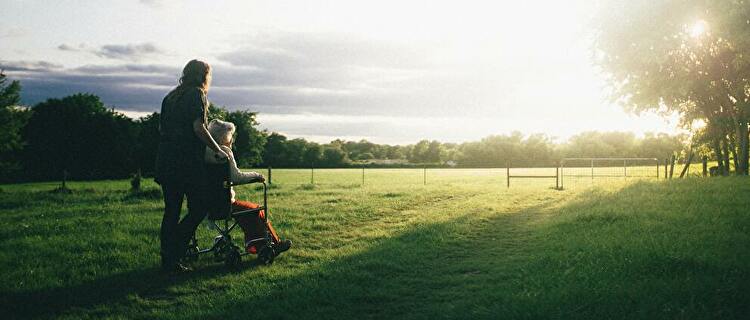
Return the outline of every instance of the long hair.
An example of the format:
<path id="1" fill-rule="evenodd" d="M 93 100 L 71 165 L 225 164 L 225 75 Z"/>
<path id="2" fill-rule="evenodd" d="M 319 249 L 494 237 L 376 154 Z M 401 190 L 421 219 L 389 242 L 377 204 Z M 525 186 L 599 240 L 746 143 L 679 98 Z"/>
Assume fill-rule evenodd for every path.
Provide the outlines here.
<path id="1" fill-rule="evenodd" d="M 187 88 L 198 88 L 205 94 L 209 89 L 211 81 L 211 68 L 206 62 L 195 59 L 188 62 L 183 69 L 178 86 L 168 95 L 172 98 L 181 96 Z"/>
<path id="2" fill-rule="evenodd" d="M 183 69 L 182 75 L 179 81 L 179 87 L 183 87 L 186 86 L 199 88 L 205 92 L 207 92 L 209 88 L 211 80 L 211 67 L 206 63 L 196 59 L 189 61 Z"/>

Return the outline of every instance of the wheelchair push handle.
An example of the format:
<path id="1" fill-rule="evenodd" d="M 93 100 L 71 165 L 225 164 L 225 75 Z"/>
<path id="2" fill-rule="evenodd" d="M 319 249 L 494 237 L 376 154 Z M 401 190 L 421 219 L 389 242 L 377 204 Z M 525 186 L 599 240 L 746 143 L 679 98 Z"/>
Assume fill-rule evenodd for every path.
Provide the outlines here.
<path id="1" fill-rule="evenodd" d="M 259 183 L 261 183 L 263 187 L 263 208 L 267 210 L 268 189 L 268 184 L 264 181 L 263 181 Z M 227 181 L 226 183 L 225 181 L 225 187 L 230 187 L 242 185 L 244 184 L 235 184 Z"/>

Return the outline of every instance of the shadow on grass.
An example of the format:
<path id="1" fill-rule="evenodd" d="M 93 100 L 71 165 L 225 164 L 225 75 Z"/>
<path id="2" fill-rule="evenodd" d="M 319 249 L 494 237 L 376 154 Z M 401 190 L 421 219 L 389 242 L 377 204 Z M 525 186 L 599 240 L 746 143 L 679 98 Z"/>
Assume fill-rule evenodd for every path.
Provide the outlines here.
<path id="1" fill-rule="evenodd" d="M 13 191 L 0 193 L 0 210 L 30 209 L 52 205 L 67 204 L 74 203 L 81 206 L 86 205 L 99 205 L 105 202 L 128 200 L 132 198 L 138 198 L 143 199 L 147 197 L 153 198 L 153 193 L 149 192 L 142 194 L 132 194 L 128 191 L 115 191 L 105 190 L 101 191 L 90 188 L 82 188 L 80 189 L 69 189 L 70 193 L 63 193 L 53 190 Z"/>
<path id="2" fill-rule="evenodd" d="M 122 201 L 130 201 L 151 200 L 162 200 L 162 193 L 161 189 L 157 188 L 143 188 L 138 190 L 129 190 L 123 197 Z"/>
<path id="3" fill-rule="evenodd" d="M 519 262 L 538 258 L 525 252 L 535 249 L 540 238 L 532 230 L 532 225 L 552 202 L 515 212 L 499 214 L 487 219 L 472 210 L 446 222 L 420 225 L 395 237 L 382 239 L 376 242 L 366 251 L 322 264 L 311 270 L 272 284 L 267 292 L 253 296 L 228 296 L 216 302 L 211 310 L 200 310 L 190 318 L 246 319 L 249 315 L 260 318 L 316 318 L 333 319 L 371 318 L 380 319 L 400 318 L 419 319 L 452 318 L 475 318 L 483 315 L 495 318 L 502 315 L 486 309 L 493 304 L 492 297 L 499 293 L 513 295 L 506 281 L 523 279 L 526 273 Z M 281 259 L 275 267 L 284 267 Z M 523 311 L 535 312 L 531 308 Z"/>
<path id="4" fill-rule="evenodd" d="M 711 241 L 684 233 L 688 225 L 680 222 L 705 210 L 694 206 L 702 202 L 710 209 L 711 204 L 696 196 L 722 188 L 697 189 L 689 183 L 661 183 L 639 182 L 615 192 L 591 191 L 560 205 L 550 202 L 515 212 L 485 216 L 472 212 L 443 223 L 421 225 L 396 237 L 381 239 L 366 251 L 323 264 L 309 271 L 272 284 L 266 293 L 243 296 L 229 296 L 192 317 L 196 319 L 209 318 L 243 319 L 251 315 L 263 318 L 399 318 L 422 319 L 447 318 L 505 318 L 520 319 L 557 318 L 742 318 L 750 312 L 749 278 L 742 268 L 750 262 L 746 253 L 738 261 L 731 258 L 749 245 L 748 237 Z M 606 216 L 599 220 L 589 220 L 591 214 Z M 709 256 L 715 250 L 724 252 L 715 256 Z M 616 218 L 632 214 L 632 219 Z M 711 229 L 714 225 L 707 221 L 705 227 Z M 735 207 L 736 213 L 743 211 L 742 207 Z M 707 230 L 706 238 L 714 236 Z"/>
<path id="5" fill-rule="evenodd" d="M 103 305 L 128 304 L 128 300 L 134 296 L 146 299 L 178 299 L 168 289 L 187 283 L 217 278 L 230 272 L 220 263 L 202 265 L 196 270 L 190 273 L 173 277 L 162 275 L 157 268 L 153 268 L 120 273 L 70 286 L 16 293 L 1 293 L 0 301 L 10 318 L 24 318 L 49 317 L 68 314 L 75 315 L 82 311 L 89 312 Z M 428 241 L 441 228 L 447 227 L 449 224 L 435 224 L 408 232 L 399 237 L 385 239 L 378 245 L 384 248 L 406 241 L 405 244 L 412 244 L 422 241 Z M 383 271 L 385 267 L 394 271 L 409 266 L 394 256 L 392 261 L 384 264 L 379 262 L 373 267 Z M 412 249 L 398 247 L 398 254 L 412 255 L 420 252 Z M 285 304 L 271 303 L 274 307 L 269 310 L 283 314 Z M 254 260 L 243 260 L 244 270 L 258 266 Z M 317 276 L 302 275 L 302 283 L 315 280 Z M 283 255 L 272 268 L 284 268 Z M 373 250 L 371 254 L 380 255 L 380 250 Z M 420 247 L 429 251 L 435 249 L 427 246 Z M 212 301 L 217 305 L 223 305 L 223 301 Z M 321 273 L 324 278 L 328 277 L 329 273 Z M 179 315 L 180 310 L 174 310 L 174 315 Z M 338 268 L 339 263 L 334 263 L 334 267 Z M 365 280 L 362 285 L 369 286 Z M 291 283 L 297 282 L 291 277 Z M 218 292 L 217 297 L 224 293 Z M 339 279 L 348 281 L 345 277 Z M 404 249 L 412 252 L 400 251 Z M 352 258 L 337 261 L 346 261 Z M 303 287 L 298 288 L 304 291 Z M 237 314 L 241 318 L 246 318 Z"/>
<path id="6" fill-rule="evenodd" d="M 224 318 L 228 319 L 265 318 L 422 318 L 741 318 L 748 313 L 748 274 L 737 269 L 750 263 L 747 253 L 732 261 L 722 259 L 749 245 L 747 238 L 739 238 L 735 243 L 713 242 L 683 234 L 681 219 L 699 214 L 700 210 L 685 207 L 696 204 L 696 193 L 689 185 L 670 183 L 637 183 L 616 192 L 588 192 L 563 204 L 550 200 L 537 206 L 513 212 L 494 213 L 480 204 L 467 204 L 465 212 L 445 222 L 421 224 L 396 236 L 382 238 L 360 253 L 319 263 L 302 272 L 285 275 L 268 281 L 233 283 L 233 290 L 204 293 L 206 305 L 188 310 L 179 304 L 160 307 L 158 314 L 170 314 L 175 318 Z M 134 294 L 145 297 L 170 297 L 167 288 L 186 282 L 216 277 L 225 272 L 222 265 L 211 265 L 185 276 L 172 279 L 159 277 L 156 269 L 119 274 L 70 287 L 12 295 L 1 300 L 13 317 L 50 316 L 111 303 L 127 304 L 127 296 Z M 723 232 L 734 224 L 707 224 L 706 231 Z M 283 255 L 271 268 L 285 268 Z M 131 316 L 146 317 L 136 305 Z M 724 251 L 712 259 L 710 251 Z M 671 210 L 669 214 L 659 215 L 661 210 Z M 602 214 L 603 219 L 591 219 Z M 634 218 L 614 218 L 629 215 Z"/>
<path id="7" fill-rule="evenodd" d="M 170 275 L 162 273 L 159 268 L 151 268 L 115 274 L 76 285 L 44 290 L 20 293 L 2 294 L 0 298 L 0 303 L 3 307 L 4 316 L 14 319 L 59 316 L 71 310 L 91 308 L 98 305 L 123 302 L 133 295 L 143 298 L 169 298 L 168 288 L 180 285 L 185 282 L 213 278 L 230 273 L 236 272 L 226 268 L 221 262 L 207 265 L 201 265 L 199 270 L 187 273 Z M 254 260 L 250 261 L 244 260 L 241 265 L 241 271 L 258 266 Z"/>

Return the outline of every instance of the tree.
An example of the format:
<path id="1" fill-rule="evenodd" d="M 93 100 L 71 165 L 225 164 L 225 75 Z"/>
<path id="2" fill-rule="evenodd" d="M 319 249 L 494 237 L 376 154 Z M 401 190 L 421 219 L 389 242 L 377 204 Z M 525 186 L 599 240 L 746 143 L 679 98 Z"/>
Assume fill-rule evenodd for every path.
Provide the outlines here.
<path id="1" fill-rule="evenodd" d="M 375 159 L 375 156 L 371 153 L 369 152 L 359 153 L 357 160 L 363 161 Z"/>
<path id="2" fill-rule="evenodd" d="M 429 143 L 425 152 L 424 157 L 425 162 L 432 163 L 440 163 L 442 160 L 443 152 L 443 148 L 440 142 L 434 140 Z"/>
<path id="3" fill-rule="evenodd" d="M 345 151 L 341 148 L 341 144 L 330 144 L 323 149 L 322 162 L 322 166 L 327 167 L 336 167 L 348 165 L 350 161 Z"/>
<path id="4" fill-rule="evenodd" d="M 534 165 L 544 165 L 551 164 L 560 159 L 560 155 L 556 153 L 555 147 L 550 138 L 544 134 L 530 134 L 524 141 L 523 148 L 523 152 L 530 163 Z"/>
<path id="5" fill-rule="evenodd" d="M 287 138 L 280 134 L 274 132 L 269 135 L 266 140 L 266 143 L 263 155 L 263 164 L 266 166 L 277 167 L 281 167 L 285 165 L 287 156 L 286 144 Z"/>
<path id="6" fill-rule="evenodd" d="M 28 144 L 24 151 L 24 163 L 35 178 L 54 179 L 62 176 L 63 171 L 67 171 L 72 179 L 124 178 L 136 171 L 133 155 L 135 150 L 136 132 L 132 119 L 106 108 L 97 96 L 89 94 L 76 94 L 60 99 L 49 99 L 33 107 L 31 116 L 23 131 L 23 136 Z"/>
<path id="7" fill-rule="evenodd" d="M 630 157 L 634 155 L 633 150 L 635 143 L 635 137 L 633 133 L 617 132 L 604 132 L 591 131 L 581 133 L 571 137 L 568 143 L 565 147 L 565 156 L 570 157 Z"/>
<path id="8" fill-rule="evenodd" d="M 468 142 L 460 145 L 444 144 L 445 153 L 444 159 L 455 161 L 462 167 L 503 167 L 509 164 L 522 164 L 528 166 L 544 166 L 553 165 L 560 157 L 556 150 L 556 146 L 549 137 L 543 134 L 534 134 L 525 136 L 519 132 L 514 132 L 509 135 L 493 135 L 476 142 Z"/>
<path id="9" fill-rule="evenodd" d="M 228 121 L 227 118 L 229 113 L 227 109 L 223 107 L 215 105 L 216 104 L 210 103 L 209 102 L 208 115 L 207 113 L 208 121 L 215 119 L 226 121 Z"/>
<path id="10" fill-rule="evenodd" d="M 143 175 L 153 175 L 154 173 L 160 135 L 159 131 L 160 117 L 159 113 L 155 112 L 135 121 L 136 133 L 135 150 L 135 156 L 138 170 L 139 169 Z"/>
<path id="11" fill-rule="evenodd" d="M 378 145 L 363 139 L 359 141 L 347 141 L 341 143 L 342 148 L 347 154 L 349 159 L 355 159 L 362 160 L 362 154 L 368 153 L 371 157 L 375 158 L 374 157 L 373 153 L 377 152 Z"/>
<path id="12" fill-rule="evenodd" d="M 264 146 L 266 143 L 266 133 L 257 129 L 259 124 L 256 119 L 257 113 L 239 110 L 230 112 L 226 116 L 226 120 L 235 124 L 236 130 L 235 141 L 233 147 L 233 152 L 237 161 L 239 166 L 250 167 L 260 164 L 263 159 Z"/>
<path id="13" fill-rule="evenodd" d="M 309 165 L 309 163 L 304 163 L 303 158 L 308 142 L 300 137 L 296 139 L 288 140 L 286 143 L 286 153 L 285 166 L 290 167 L 305 167 Z"/>
<path id="14" fill-rule="evenodd" d="M 460 149 L 460 145 L 453 143 L 444 143 L 443 146 L 445 150 L 444 151 L 445 161 L 447 162 L 449 161 L 453 163 L 453 164 L 457 163 L 462 156 Z"/>
<path id="15" fill-rule="evenodd" d="M 373 146 L 370 151 L 372 154 L 374 159 L 387 159 L 387 155 L 389 146 L 387 145 L 383 145 L 373 144 Z"/>
<path id="16" fill-rule="evenodd" d="M 302 161 L 302 167 L 310 166 L 313 167 L 320 165 L 323 149 L 319 144 L 313 142 L 309 142 L 306 147 L 305 150 Z"/>
<path id="17" fill-rule="evenodd" d="M 386 149 L 387 149 L 385 158 L 394 160 L 403 159 L 404 159 L 406 154 L 408 154 L 408 150 L 404 150 L 408 147 L 394 146 L 387 146 Z"/>
<path id="18" fill-rule="evenodd" d="M 662 159 L 667 156 L 677 153 L 685 149 L 687 137 L 684 135 L 670 135 L 663 133 L 656 134 L 647 132 L 638 144 L 635 156 L 647 158 L 655 158 Z"/>
<path id="19" fill-rule="evenodd" d="M 483 138 L 481 141 L 463 144 L 460 148 L 462 156 L 459 160 L 459 165 L 467 167 L 500 167 L 504 166 L 510 161 L 516 163 L 527 162 L 526 156 L 523 151 L 523 135 L 519 132 L 514 132 L 510 135 L 494 135 Z"/>
<path id="20" fill-rule="evenodd" d="M 429 140 L 421 140 L 411 148 L 408 158 L 410 162 L 415 163 L 422 163 L 426 162 L 426 158 L 427 150 L 429 146 Z"/>
<path id="21" fill-rule="evenodd" d="M 24 145 L 21 134 L 21 130 L 27 121 L 30 114 L 26 109 L 16 107 L 20 102 L 20 95 L 21 87 L 19 81 L 13 81 L 8 84 L 5 74 L 0 71 L 0 181 L 6 181 L 10 179 L 12 175 L 20 172 L 21 166 L 19 155 Z"/>
<path id="22" fill-rule="evenodd" d="M 613 88 L 613 98 L 627 109 L 636 113 L 649 110 L 653 110 L 665 113 L 678 112 L 682 118 L 681 124 L 689 129 L 696 120 L 703 120 L 709 128 L 707 134 L 713 135 L 711 145 L 718 158 L 728 158 L 728 152 L 736 154 L 738 159 L 737 173 L 747 175 L 748 171 L 748 118 L 750 114 L 749 84 L 750 64 L 750 38 L 747 31 L 747 24 L 750 8 L 745 1 L 722 0 L 716 1 L 694 0 L 672 0 L 654 1 L 648 0 L 614 1 L 604 3 L 597 22 L 599 30 L 596 43 L 598 62 L 608 74 L 608 79 Z M 732 138 L 737 142 L 733 146 L 728 146 Z"/>

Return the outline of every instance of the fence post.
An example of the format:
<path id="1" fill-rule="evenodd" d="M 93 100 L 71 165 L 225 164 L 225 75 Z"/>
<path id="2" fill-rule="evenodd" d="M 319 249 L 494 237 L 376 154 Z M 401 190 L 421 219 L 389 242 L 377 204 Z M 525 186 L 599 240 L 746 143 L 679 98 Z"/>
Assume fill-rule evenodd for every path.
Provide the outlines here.
<path id="1" fill-rule="evenodd" d="M 363 163 L 362 170 L 362 184 L 364 187 L 365 181 L 365 167 Z"/>
<path id="2" fill-rule="evenodd" d="M 561 189 L 564 188 L 564 159 L 560 161 L 560 185 Z"/>
<path id="3" fill-rule="evenodd" d="M 674 171 L 674 167 L 676 159 L 675 155 L 672 155 L 670 159 L 670 168 L 669 179 L 672 179 Z"/>
<path id="4" fill-rule="evenodd" d="M 132 177 L 130 182 L 132 191 L 140 191 L 141 189 L 141 180 L 142 176 L 141 174 L 141 170 L 140 167 Z"/>
<path id="5" fill-rule="evenodd" d="M 656 174 L 657 181 L 660 177 L 660 166 L 658 158 L 654 160 L 656 160 L 656 170 L 657 176 Z"/>
<path id="6" fill-rule="evenodd" d="M 682 171 L 681 172 L 679 177 L 681 178 L 686 177 L 687 174 L 689 174 L 689 170 L 694 154 L 691 149 L 691 151 L 689 154 L 685 164 Z"/>
<path id="7" fill-rule="evenodd" d="M 668 179 L 668 175 L 669 169 L 668 171 L 669 163 L 669 157 L 666 157 L 664 163 L 664 167 L 665 179 Z"/>
<path id="8" fill-rule="evenodd" d="M 268 182 L 269 185 L 272 184 L 272 169 L 270 165 L 267 170 Z"/>
<path id="9" fill-rule="evenodd" d="M 559 190 L 560 188 L 559 181 L 560 183 L 560 169 L 559 162 L 556 167 L 556 189 Z"/>
<path id="10" fill-rule="evenodd" d="M 707 167 L 708 157 L 707 156 L 703 156 L 702 161 L 702 175 L 703 177 L 707 177 L 708 173 L 707 171 Z"/>
<path id="11" fill-rule="evenodd" d="M 311 164 L 311 182 L 309 183 L 314 184 L 314 166 L 315 165 Z"/>
<path id="12" fill-rule="evenodd" d="M 506 161 L 506 172 L 507 188 L 509 188 L 510 184 L 510 161 Z"/>
<path id="13" fill-rule="evenodd" d="M 593 183 L 594 177 L 594 161 L 592 158 L 591 163 L 591 180 Z"/>
<path id="14" fill-rule="evenodd" d="M 623 160 L 624 173 L 624 177 L 627 178 L 627 160 Z"/>
<path id="15" fill-rule="evenodd" d="M 426 185 L 427 172 L 427 168 L 426 165 L 427 164 L 423 165 L 423 184 Z"/>
<path id="16" fill-rule="evenodd" d="M 66 184 L 68 177 L 68 172 L 65 168 L 62 173 L 62 181 L 61 190 L 65 191 L 67 188 Z"/>

